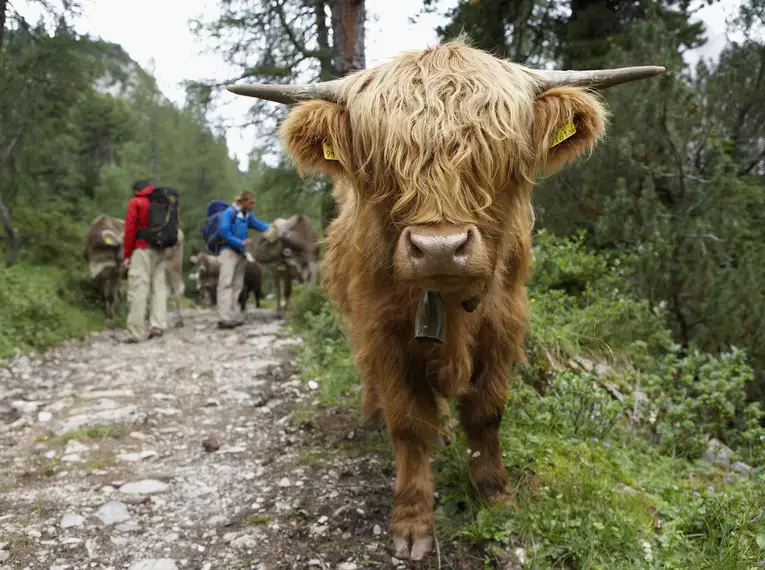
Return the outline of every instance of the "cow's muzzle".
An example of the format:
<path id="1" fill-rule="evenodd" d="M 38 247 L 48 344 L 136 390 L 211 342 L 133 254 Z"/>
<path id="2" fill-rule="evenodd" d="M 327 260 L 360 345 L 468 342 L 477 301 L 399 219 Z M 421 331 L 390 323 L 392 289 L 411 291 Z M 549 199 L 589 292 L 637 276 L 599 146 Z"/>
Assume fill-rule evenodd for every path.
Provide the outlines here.
<path id="1" fill-rule="evenodd" d="M 396 253 L 396 264 L 399 275 L 402 279 L 420 282 L 425 289 L 443 291 L 462 288 L 470 283 L 487 276 L 489 263 L 485 244 L 479 231 L 474 224 L 459 225 L 443 224 L 409 226 L 402 231 L 397 244 Z"/>

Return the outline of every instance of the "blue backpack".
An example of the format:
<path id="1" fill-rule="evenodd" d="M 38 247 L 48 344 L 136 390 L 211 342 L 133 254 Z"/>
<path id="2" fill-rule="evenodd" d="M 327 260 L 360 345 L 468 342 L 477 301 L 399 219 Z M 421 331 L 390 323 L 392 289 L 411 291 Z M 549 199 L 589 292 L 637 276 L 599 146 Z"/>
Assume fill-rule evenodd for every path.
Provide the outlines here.
<path id="1" fill-rule="evenodd" d="M 229 207 L 228 203 L 222 200 L 212 200 L 207 207 L 207 221 L 202 230 L 202 238 L 209 253 L 215 255 L 219 253 L 221 246 L 225 243 L 220 234 L 220 215 Z"/>

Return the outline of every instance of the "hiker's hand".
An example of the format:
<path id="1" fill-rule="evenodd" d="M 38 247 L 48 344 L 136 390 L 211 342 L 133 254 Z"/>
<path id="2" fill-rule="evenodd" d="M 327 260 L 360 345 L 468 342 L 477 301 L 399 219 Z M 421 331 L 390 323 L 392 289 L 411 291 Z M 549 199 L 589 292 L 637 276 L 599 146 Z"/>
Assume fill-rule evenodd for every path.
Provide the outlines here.
<path id="1" fill-rule="evenodd" d="M 122 263 L 122 267 L 126 269 L 129 267 L 130 260 L 129 258 L 125 258 Z"/>
<path id="2" fill-rule="evenodd" d="M 244 246 L 248 246 L 252 244 L 252 239 L 248 238 L 243 241 Z"/>

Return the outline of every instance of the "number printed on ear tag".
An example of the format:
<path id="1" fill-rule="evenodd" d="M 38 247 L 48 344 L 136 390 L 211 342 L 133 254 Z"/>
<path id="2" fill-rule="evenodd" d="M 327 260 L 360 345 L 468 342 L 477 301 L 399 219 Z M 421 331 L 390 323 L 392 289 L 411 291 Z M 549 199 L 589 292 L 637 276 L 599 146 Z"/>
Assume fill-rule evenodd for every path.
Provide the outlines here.
<path id="1" fill-rule="evenodd" d="M 569 120 L 553 135 L 551 145 L 550 143 L 550 148 L 553 148 L 572 136 L 577 132 L 573 121 Z"/>
<path id="2" fill-rule="evenodd" d="M 337 161 L 338 159 L 334 153 L 333 149 L 332 148 L 327 142 L 323 142 L 323 147 L 324 157 L 326 160 Z"/>

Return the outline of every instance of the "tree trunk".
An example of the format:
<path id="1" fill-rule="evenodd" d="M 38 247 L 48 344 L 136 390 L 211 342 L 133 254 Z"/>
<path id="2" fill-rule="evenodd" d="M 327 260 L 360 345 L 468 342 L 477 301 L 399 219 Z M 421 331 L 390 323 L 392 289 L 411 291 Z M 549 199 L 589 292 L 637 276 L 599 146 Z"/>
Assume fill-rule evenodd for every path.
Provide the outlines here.
<path id="1" fill-rule="evenodd" d="M 331 9 L 331 18 L 333 39 L 332 54 L 334 77 L 342 77 L 348 74 L 366 67 L 365 50 L 365 27 L 366 15 L 365 0 L 329 0 L 328 4 Z M 329 224 L 339 213 L 337 204 L 332 196 L 332 184 L 327 184 L 323 192 L 321 210 L 321 221 L 322 227 L 325 231 Z"/>
<path id="2" fill-rule="evenodd" d="M 332 59 L 333 57 L 333 51 L 329 42 L 329 32 L 326 21 L 326 4 L 325 0 L 316 0 L 314 5 L 316 24 L 318 49 L 319 53 L 320 69 L 320 81 L 330 80 L 336 76 Z"/>
<path id="3" fill-rule="evenodd" d="M 365 26 L 366 12 L 364 0 L 331 0 L 333 43 L 333 58 L 335 71 L 338 77 L 365 68 Z"/>
<path id="4" fill-rule="evenodd" d="M 2 50 L 2 44 L 4 36 L 6 19 L 7 4 L 7 0 L 0 0 L 0 53 Z"/>
<path id="5" fill-rule="evenodd" d="M 13 228 L 9 212 L 1 198 L 0 201 L 0 223 L 5 230 L 8 236 L 8 249 L 6 259 L 6 266 L 10 267 L 15 264 L 20 250 L 21 238 L 19 231 Z M 5 150 L 0 160 L 0 169 L 6 163 L 24 133 L 24 127 L 21 127 L 17 132 Z"/>

